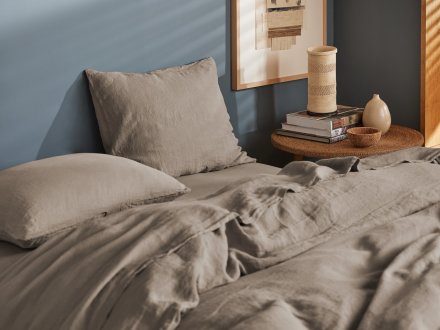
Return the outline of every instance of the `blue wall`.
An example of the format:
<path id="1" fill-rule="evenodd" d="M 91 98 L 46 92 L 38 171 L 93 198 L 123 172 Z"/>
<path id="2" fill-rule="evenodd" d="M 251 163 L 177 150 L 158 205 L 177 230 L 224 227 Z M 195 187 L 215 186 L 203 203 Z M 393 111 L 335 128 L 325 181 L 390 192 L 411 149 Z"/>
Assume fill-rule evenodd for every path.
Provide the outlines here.
<path id="1" fill-rule="evenodd" d="M 364 106 L 374 93 L 378 93 L 388 104 L 394 123 L 418 129 L 420 124 L 420 34 L 421 0 L 337 0 L 334 4 L 334 23 L 335 44 L 338 49 L 337 64 L 338 96 L 339 103 Z"/>
<path id="2" fill-rule="evenodd" d="M 232 93 L 230 85 L 230 1 L 222 0 L 60 0 L 1 0 L 0 5 L 0 168 L 5 168 L 19 163 L 61 154 L 80 152 L 102 152 L 102 147 L 92 104 L 83 70 L 88 67 L 106 71 L 112 70 L 141 72 L 189 62 L 212 55 L 218 64 L 219 80 L 236 134 L 242 146 L 261 161 L 274 164 L 281 164 L 289 160 L 289 156 L 274 149 L 270 144 L 270 132 L 279 125 L 286 113 L 304 108 L 307 101 L 307 85 L 305 80 Z M 329 0 L 329 43 L 333 42 L 333 3 Z"/>

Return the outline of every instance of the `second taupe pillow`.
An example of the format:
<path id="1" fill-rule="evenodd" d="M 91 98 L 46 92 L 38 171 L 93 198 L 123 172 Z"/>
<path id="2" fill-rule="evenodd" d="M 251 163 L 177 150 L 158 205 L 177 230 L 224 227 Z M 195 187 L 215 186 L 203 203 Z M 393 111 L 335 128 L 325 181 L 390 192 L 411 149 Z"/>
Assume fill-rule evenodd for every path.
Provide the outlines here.
<path id="1" fill-rule="evenodd" d="M 145 73 L 100 72 L 92 70 L 86 70 L 104 147 L 107 153 L 132 159 L 165 172 L 173 176 L 178 176 L 219 169 L 254 161 L 241 150 L 233 133 L 229 118 L 219 86 L 215 62 L 209 58 L 191 64 Z"/>
<path id="2" fill-rule="evenodd" d="M 75 227 L 87 220 L 103 217 L 107 214 L 135 206 L 172 200 L 188 191 L 186 187 L 175 179 L 166 174 L 128 159 L 102 154 L 89 154 L 85 153 L 54 157 L 23 164 L 0 171 L 0 240 L 4 240 L 22 247 L 35 247 L 45 242 L 48 238 L 62 230 Z"/>

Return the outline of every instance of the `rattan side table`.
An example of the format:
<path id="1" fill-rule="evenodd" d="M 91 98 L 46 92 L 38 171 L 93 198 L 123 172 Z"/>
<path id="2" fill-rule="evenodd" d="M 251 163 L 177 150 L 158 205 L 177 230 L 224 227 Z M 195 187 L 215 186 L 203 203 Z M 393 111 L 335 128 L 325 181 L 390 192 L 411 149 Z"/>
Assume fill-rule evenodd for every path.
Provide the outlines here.
<path id="1" fill-rule="evenodd" d="M 386 134 L 382 136 L 378 144 L 374 146 L 365 148 L 357 148 L 351 145 L 350 141 L 347 139 L 336 143 L 330 144 L 323 143 L 288 137 L 276 134 L 275 132 L 271 134 L 272 145 L 276 148 L 293 154 L 295 160 L 301 160 L 305 157 L 322 158 L 328 158 L 348 156 L 356 156 L 360 158 L 395 151 L 402 149 L 418 146 L 423 146 L 424 142 L 424 138 L 421 133 L 413 129 L 396 125 L 392 125 L 390 129 Z"/>

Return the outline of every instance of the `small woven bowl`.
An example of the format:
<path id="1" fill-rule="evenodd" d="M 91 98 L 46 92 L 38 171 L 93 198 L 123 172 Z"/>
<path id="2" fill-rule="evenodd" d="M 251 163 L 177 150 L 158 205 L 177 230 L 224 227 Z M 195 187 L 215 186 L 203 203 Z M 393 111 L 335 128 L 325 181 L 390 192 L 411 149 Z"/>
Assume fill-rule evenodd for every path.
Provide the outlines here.
<path id="1" fill-rule="evenodd" d="M 355 127 L 347 130 L 347 134 L 348 138 L 352 144 L 356 147 L 368 147 L 376 145 L 379 141 L 381 137 L 381 130 L 371 127 Z"/>

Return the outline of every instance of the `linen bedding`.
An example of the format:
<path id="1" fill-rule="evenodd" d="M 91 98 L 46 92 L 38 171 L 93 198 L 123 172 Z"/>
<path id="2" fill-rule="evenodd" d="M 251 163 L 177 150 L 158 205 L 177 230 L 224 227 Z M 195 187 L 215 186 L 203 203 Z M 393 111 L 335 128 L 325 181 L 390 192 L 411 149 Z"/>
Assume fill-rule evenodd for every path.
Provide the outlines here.
<path id="1" fill-rule="evenodd" d="M 225 185 L 235 181 L 248 178 L 261 174 L 277 174 L 280 170 L 280 168 L 260 163 L 249 163 L 235 166 L 219 171 L 208 172 L 179 177 L 178 180 L 190 189 L 190 191 L 183 195 L 176 198 L 176 200 L 185 201 L 195 200 L 214 193 Z M 8 266 L 14 262 L 22 255 L 28 252 L 28 251 L 6 242 L 0 241 L 0 270 Z"/>
<path id="2" fill-rule="evenodd" d="M 280 168 L 260 163 L 249 163 L 230 167 L 220 171 L 215 171 L 184 176 L 177 178 L 179 182 L 190 188 L 190 192 L 176 198 L 176 200 L 183 201 L 196 200 L 215 193 L 226 185 L 236 181 L 250 178 L 260 174 L 277 174 L 280 170 Z"/>
<path id="3" fill-rule="evenodd" d="M 192 201 L 178 201 L 138 207 L 88 222 L 50 238 L 45 244 L 25 254 L 0 272 L 0 329 L 121 329 L 132 328 L 159 329 L 334 329 L 431 329 L 440 327 L 439 301 L 440 215 L 440 150 L 415 148 L 400 152 L 361 160 L 351 157 L 316 162 L 293 162 L 276 175 L 265 174 L 230 184 L 208 198 Z"/>

